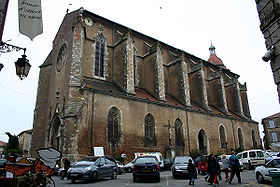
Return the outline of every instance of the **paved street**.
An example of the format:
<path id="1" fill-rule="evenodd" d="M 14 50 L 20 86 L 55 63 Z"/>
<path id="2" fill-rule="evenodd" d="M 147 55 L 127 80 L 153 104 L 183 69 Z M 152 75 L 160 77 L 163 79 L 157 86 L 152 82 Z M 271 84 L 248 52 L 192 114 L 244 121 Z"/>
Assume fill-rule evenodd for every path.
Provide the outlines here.
<path id="1" fill-rule="evenodd" d="M 171 172 L 172 171 L 164 171 L 162 172 L 161 173 L 161 180 L 158 184 L 158 182 L 142 181 L 136 183 L 132 181 L 132 174 L 130 173 L 122 173 L 124 174 L 118 176 L 117 180 L 106 179 L 95 182 L 88 183 L 83 181 L 78 181 L 74 184 L 73 184 L 68 180 L 61 181 L 58 177 L 54 176 L 53 179 L 55 182 L 56 187 L 64 187 L 68 186 L 83 187 L 95 186 L 110 187 L 120 187 L 125 186 L 138 187 L 146 187 L 169 186 L 174 186 L 179 187 L 184 186 L 188 186 L 188 180 L 186 179 L 173 179 Z M 244 170 L 244 172 L 241 172 L 242 180 L 242 184 L 238 184 L 237 182 L 237 178 L 234 178 L 234 179 L 231 185 L 230 185 L 224 181 L 225 180 L 220 181 L 220 186 L 227 186 L 256 187 L 270 187 L 273 185 L 270 183 L 262 184 L 258 184 L 255 178 L 253 170 Z M 204 175 L 198 175 L 198 178 L 195 183 L 195 186 L 204 187 L 209 187 L 208 183 L 203 179 Z M 222 173 L 222 176 L 224 180 L 224 173 Z"/>

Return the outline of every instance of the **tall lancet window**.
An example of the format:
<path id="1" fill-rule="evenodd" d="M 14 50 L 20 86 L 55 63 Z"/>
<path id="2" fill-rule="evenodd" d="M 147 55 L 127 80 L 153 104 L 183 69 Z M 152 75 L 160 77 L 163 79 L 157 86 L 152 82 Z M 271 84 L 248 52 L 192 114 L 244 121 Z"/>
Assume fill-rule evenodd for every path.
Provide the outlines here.
<path id="1" fill-rule="evenodd" d="M 105 51 L 105 43 L 106 45 L 105 39 L 102 33 L 98 35 L 95 40 L 96 44 L 95 45 L 95 62 L 94 71 L 94 75 L 100 78 L 104 78 L 104 71 Z"/>
<path id="2" fill-rule="evenodd" d="M 152 114 L 147 114 L 145 118 L 145 136 L 144 140 L 145 144 L 145 147 L 149 147 L 156 146 L 155 128 L 155 123 L 154 118 Z"/>

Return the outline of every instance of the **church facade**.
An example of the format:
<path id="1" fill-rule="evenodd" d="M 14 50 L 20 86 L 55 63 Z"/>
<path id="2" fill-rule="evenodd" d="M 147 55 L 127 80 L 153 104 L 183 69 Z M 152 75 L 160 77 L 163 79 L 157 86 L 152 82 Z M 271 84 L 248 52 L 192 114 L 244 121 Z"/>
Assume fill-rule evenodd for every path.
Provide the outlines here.
<path id="1" fill-rule="evenodd" d="M 237 148 L 249 149 L 256 148 L 261 145 L 259 138 L 258 123 L 251 119 L 247 96 L 246 84 L 242 85 L 238 81 L 239 76 L 226 68 L 223 63 L 216 55 L 214 46 L 209 47 L 210 57 L 208 61 L 202 59 L 138 32 L 90 12 L 81 8 L 71 13 L 67 13 L 54 39 L 52 50 L 40 68 L 37 98 L 34 114 L 34 120 L 31 152 L 32 156 L 36 157 L 36 149 L 44 147 L 55 147 L 72 160 L 77 160 L 86 155 L 93 155 L 93 147 L 104 147 L 105 155 L 120 156 L 122 150 L 126 151 L 128 161 L 134 159 L 134 152 L 161 152 L 164 157 L 168 157 L 176 155 L 189 155 L 191 151 L 199 150 L 202 154 L 212 154 L 225 153 Z"/>

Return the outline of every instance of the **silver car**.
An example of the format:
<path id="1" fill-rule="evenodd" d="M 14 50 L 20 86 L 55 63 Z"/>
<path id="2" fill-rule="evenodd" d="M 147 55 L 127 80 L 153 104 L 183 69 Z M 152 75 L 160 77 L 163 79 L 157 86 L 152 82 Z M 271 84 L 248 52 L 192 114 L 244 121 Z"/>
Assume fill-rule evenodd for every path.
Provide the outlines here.
<path id="1" fill-rule="evenodd" d="M 272 178 L 268 175 L 274 172 L 280 172 L 280 158 L 278 157 L 279 158 L 275 158 L 267 162 L 265 165 L 256 167 L 255 171 L 255 175 L 258 182 L 260 183 L 264 183 L 266 181 L 272 181 Z"/>

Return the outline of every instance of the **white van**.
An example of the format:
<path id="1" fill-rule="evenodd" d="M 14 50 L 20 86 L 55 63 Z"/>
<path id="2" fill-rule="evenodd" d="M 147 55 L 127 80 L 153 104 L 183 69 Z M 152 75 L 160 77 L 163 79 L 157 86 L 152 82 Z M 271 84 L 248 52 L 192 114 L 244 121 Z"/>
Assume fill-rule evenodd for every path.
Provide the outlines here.
<path id="1" fill-rule="evenodd" d="M 249 150 L 238 153 L 237 156 L 243 164 L 245 169 L 250 169 L 256 166 L 263 165 L 265 164 L 265 157 L 262 150 L 258 149 L 254 149 L 256 150 Z"/>
<path id="2" fill-rule="evenodd" d="M 156 157 L 158 160 L 161 168 L 165 167 L 164 166 L 163 158 L 161 153 L 159 152 L 144 152 L 140 153 L 135 153 L 135 158 L 137 158 L 139 156 L 150 156 L 148 155 L 156 156 Z"/>

